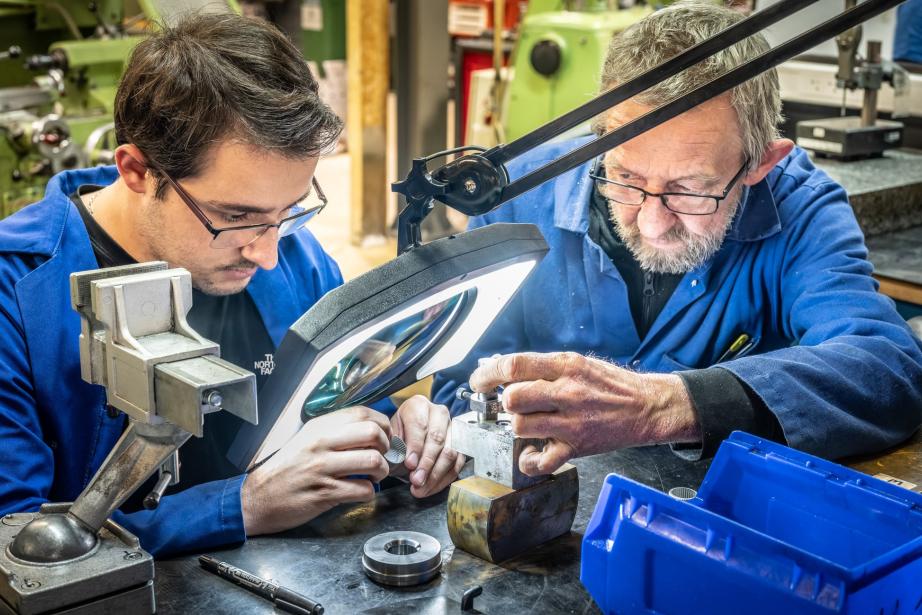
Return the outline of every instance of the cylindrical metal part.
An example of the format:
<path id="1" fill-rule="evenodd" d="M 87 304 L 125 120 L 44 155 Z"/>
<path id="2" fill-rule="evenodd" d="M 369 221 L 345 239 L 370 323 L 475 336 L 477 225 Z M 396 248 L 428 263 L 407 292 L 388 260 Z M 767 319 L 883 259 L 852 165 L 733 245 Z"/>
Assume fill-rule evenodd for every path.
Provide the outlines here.
<path id="1" fill-rule="evenodd" d="M 394 531 L 380 534 L 368 540 L 363 547 L 362 563 L 365 573 L 373 580 L 382 584 L 401 587 L 417 585 L 428 582 L 438 574 L 441 568 L 441 544 L 433 537 L 424 533 L 409 531 Z"/>
<path id="2" fill-rule="evenodd" d="M 391 438 L 389 450 L 383 455 L 392 470 L 397 466 L 404 463 L 406 456 L 406 443 L 399 437 L 394 434 Z"/>
<path id="3" fill-rule="evenodd" d="M 152 510 L 157 508 L 162 497 L 165 491 L 172 481 L 172 473 L 168 472 L 161 472 L 157 482 L 151 492 L 146 495 L 143 501 L 143 505 L 145 509 Z"/>
<path id="4" fill-rule="evenodd" d="M 877 118 L 878 102 L 878 89 L 868 87 L 864 89 L 863 103 L 861 111 L 861 127 L 869 127 L 874 125 Z M 869 40 L 867 43 L 866 62 L 869 64 L 879 64 L 881 61 L 881 41 Z"/>
<path id="5" fill-rule="evenodd" d="M 678 500 L 687 501 L 697 497 L 697 491 L 688 487 L 673 487 L 668 491 L 668 495 Z"/>

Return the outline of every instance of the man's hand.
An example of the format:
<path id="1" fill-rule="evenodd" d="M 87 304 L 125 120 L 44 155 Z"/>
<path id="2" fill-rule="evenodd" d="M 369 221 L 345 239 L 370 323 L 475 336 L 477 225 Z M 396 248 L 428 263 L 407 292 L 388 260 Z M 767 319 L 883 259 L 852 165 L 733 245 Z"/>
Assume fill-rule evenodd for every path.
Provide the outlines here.
<path id="1" fill-rule="evenodd" d="M 403 439 L 407 446 L 407 455 L 405 465 L 410 472 L 411 494 L 420 498 L 439 492 L 456 479 L 464 464 L 466 458 L 450 448 L 450 414 L 445 406 L 433 404 L 423 396 L 416 395 L 403 403 L 391 420 L 393 433 Z"/>
<path id="2" fill-rule="evenodd" d="M 368 408 L 356 407 L 333 412 L 308 421 L 291 441 L 248 475 L 242 486 L 241 500 L 245 530 L 249 536 L 275 532 L 298 526 L 341 503 L 370 501 L 374 496 L 373 481 L 379 481 L 389 474 L 389 466 L 383 455 L 389 448 L 391 426 L 386 416 Z"/>
<path id="3" fill-rule="evenodd" d="M 639 374 L 604 361 L 569 352 L 548 354 L 528 353 L 505 355 L 482 365 L 471 375 L 470 386 L 476 392 L 488 392 L 499 386 L 505 386 L 502 398 L 505 411 L 511 413 L 513 431 L 520 437 L 549 439 L 541 452 L 530 446 L 521 455 L 519 464 L 521 471 L 529 475 L 549 474 L 573 457 L 589 455 L 620 448 L 667 442 L 692 442 L 700 440 L 696 416 L 683 382 L 674 374 Z"/>

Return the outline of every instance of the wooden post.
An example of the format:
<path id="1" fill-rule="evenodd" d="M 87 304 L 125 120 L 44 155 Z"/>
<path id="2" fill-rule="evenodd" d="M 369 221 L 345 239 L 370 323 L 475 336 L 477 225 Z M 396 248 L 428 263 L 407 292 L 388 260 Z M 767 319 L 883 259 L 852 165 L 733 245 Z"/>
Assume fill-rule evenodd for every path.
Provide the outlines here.
<path id="1" fill-rule="evenodd" d="M 388 189 L 386 173 L 386 112 L 389 81 L 389 31 L 388 26 L 389 0 L 347 0 L 347 31 L 348 101 L 347 132 L 351 166 L 350 239 L 354 245 L 360 245 L 373 237 L 383 239 L 386 233 L 386 193 Z"/>

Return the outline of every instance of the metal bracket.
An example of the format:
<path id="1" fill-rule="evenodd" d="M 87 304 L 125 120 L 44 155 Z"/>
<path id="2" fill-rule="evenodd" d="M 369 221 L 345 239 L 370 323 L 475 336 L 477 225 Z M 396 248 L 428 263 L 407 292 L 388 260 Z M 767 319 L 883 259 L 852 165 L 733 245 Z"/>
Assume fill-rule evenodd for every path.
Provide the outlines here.
<path id="1" fill-rule="evenodd" d="M 191 276 L 185 269 L 168 269 L 166 263 L 155 262 L 72 274 L 71 279 L 72 305 L 81 316 L 80 354 L 82 379 L 106 387 L 108 403 L 136 420 L 151 424 L 168 421 L 197 436 L 202 437 L 203 415 L 223 408 L 252 424 L 257 422 L 255 382 L 253 374 L 219 358 L 218 345 L 202 337 L 187 324 L 186 317 L 192 304 Z"/>

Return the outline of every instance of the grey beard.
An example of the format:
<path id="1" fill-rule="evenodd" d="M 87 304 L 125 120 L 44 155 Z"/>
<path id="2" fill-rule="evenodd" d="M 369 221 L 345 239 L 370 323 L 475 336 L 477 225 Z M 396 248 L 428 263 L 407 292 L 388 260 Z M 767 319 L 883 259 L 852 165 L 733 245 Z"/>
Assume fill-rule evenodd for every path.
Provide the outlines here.
<path id="1" fill-rule="evenodd" d="M 671 274 L 683 274 L 696 268 L 704 263 L 718 251 L 735 216 L 738 205 L 738 201 L 733 207 L 733 211 L 723 227 L 706 236 L 702 236 L 691 233 L 680 223 L 675 225 L 662 237 L 668 240 L 681 242 L 684 247 L 680 252 L 667 253 L 643 243 L 636 221 L 630 226 L 623 225 L 611 209 L 613 205 L 609 204 L 610 216 L 617 234 L 643 269 L 654 273 Z"/>

